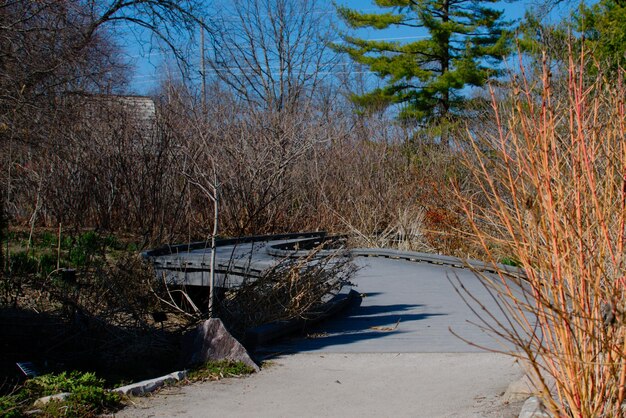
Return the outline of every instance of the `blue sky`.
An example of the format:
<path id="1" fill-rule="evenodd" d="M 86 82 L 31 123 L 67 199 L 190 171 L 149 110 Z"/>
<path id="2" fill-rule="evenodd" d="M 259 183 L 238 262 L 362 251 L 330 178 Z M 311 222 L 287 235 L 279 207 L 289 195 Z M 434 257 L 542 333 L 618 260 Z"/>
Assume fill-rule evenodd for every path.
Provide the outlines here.
<path id="1" fill-rule="evenodd" d="M 137 94 L 148 94 L 156 88 L 161 80 L 167 78 L 167 72 L 171 71 L 175 78 L 179 72 L 173 62 L 172 53 L 151 42 L 147 34 L 131 34 L 130 32 L 123 36 L 123 47 L 130 63 L 134 69 L 130 82 L 130 90 Z M 394 28 L 386 30 L 363 29 L 357 32 L 357 36 L 368 39 L 385 39 L 401 41 L 411 41 L 426 35 L 426 32 L 410 28 Z M 511 20 L 521 19 L 527 7 L 533 7 L 532 0 L 504 2 L 497 3 L 494 7 L 505 11 L 506 19 Z M 362 11 L 374 12 L 380 11 L 371 0 L 337 0 L 337 3 Z M 334 14 L 334 9 L 330 0 L 321 0 L 320 6 L 325 13 Z M 554 20 L 567 13 L 564 6 L 553 11 Z M 198 56 L 190 58 L 193 65 L 199 63 L 199 51 Z"/>

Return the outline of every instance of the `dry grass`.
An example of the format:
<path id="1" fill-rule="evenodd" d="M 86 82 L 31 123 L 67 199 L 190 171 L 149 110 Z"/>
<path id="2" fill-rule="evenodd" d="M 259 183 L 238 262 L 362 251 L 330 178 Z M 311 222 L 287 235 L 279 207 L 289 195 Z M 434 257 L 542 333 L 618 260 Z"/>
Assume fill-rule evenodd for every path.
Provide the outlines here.
<path id="1" fill-rule="evenodd" d="M 425 228 L 425 215 L 424 211 L 417 208 L 411 210 L 406 209 L 398 209 L 397 215 L 388 220 L 387 226 L 381 231 L 373 231 L 369 232 L 360 230 L 346 221 L 346 225 L 350 233 L 350 242 L 353 247 L 368 248 L 394 248 L 403 251 L 413 251 L 434 252 L 427 239 L 424 232 Z"/>
<path id="2" fill-rule="evenodd" d="M 605 80 L 601 75 L 591 80 L 584 70 L 588 66 L 584 53 L 577 58 L 571 58 L 566 72 L 556 79 L 544 63 L 543 79 L 534 81 L 524 76 L 524 68 L 514 83 L 509 103 L 500 103 L 493 97 L 493 113 L 498 129 L 495 135 L 475 141 L 466 156 L 474 179 L 481 187 L 480 196 L 464 197 L 464 208 L 474 228 L 476 238 L 494 262 L 502 251 L 515 257 L 528 274 L 524 294 L 516 296 L 505 275 L 501 274 L 500 290 L 506 296 L 504 309 L 517 332 L 506 326 L 493 330 L 516 345 L 518 353 L 541 378 L 543 402 L 558 416 L 585 417 L 623 417 L 626 397 L 626 258 L 624 249 L 626 213 L 626 123 L 624 101 L 626 91 L 622 76 L 617 80 Z M 554 388 L 546 383 L 551 376 L 557 382 Z"/>

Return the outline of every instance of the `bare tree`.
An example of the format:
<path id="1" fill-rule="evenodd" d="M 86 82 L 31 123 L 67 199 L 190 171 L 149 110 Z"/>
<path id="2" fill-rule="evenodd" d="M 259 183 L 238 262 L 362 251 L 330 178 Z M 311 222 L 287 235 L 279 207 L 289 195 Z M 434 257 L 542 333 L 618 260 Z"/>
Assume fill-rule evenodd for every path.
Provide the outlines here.
<path id="1" fill-rule="evenodd" d="M 319 0 L 235 0 L 224 5 L 213 23 L 215 30 L 211 38 L 211 49 L 208 62 L 213 74 L 232 89 L 240 99 L 266 110 L 279 111 L 293 109 L 314 94 L 320 82 L 331 70 L 335 57 L 327 48 L 330 23 L 330 13 L 322 8 Z"/>
<path id="2" fill-rule="evenodd" d="M 163 0 L 110 0 L 106 1 L 84 0 L 0 0 L 0 156 L 0 181 L 9 215 L 19 215 L 13 189 L 23 184 L 22 190 L 27 192 L 29 178 L 43 178 L 48 183 L 55 166 L 49 163 L 59 160 L 61 167 L 66 159 L 75 160 L 85 155 L 76 140 L 76 130 L 71 129 L 82 106 L 77 100 L 66 100 L 67 94 L 76 92 L 99 93 L 121 92 L 125 89 L 128 67 L 119 54 L 118 39 L 120 25 L 147 31 L 171 48 L 178 59 L 184 58 L 184 53 L 177 45 L 179 40 L 193 36 L 201 22 L 200 15 L 207 11 L 205 2 L 198 0 L 167 1 Z M 81 159 L 82 169 L 86 169 L 89 160 Z M 37 189 L 46 190 L 45 184 Z M 30 201 L 37 200 L 31 196 Z"/>
<path id="3" fill-rule="evenodd" d="M 125 65 L 117 53 L 114 32 L 123 23 L 146 30 L 170 46 L 178 58 L 183 58 L 182 52 L 176 48 L 176 41 L 185 35 L 192 36 L 201 20 L 195 17 L 204 12 L 201 0 L 186 0 L 175 2 L 160 0 L 113 0 L 105 1 L 83 0 L 29 0 L 23 1 L 1 0 L 0 8 L 0 121 L 7 123 L 10 113 L 19 112 L 26 107 L 38 106 L 34 102 L 39 98 L 53 98 L 60 93 L 71 91 L 107 92 L 119 87 Z"/>

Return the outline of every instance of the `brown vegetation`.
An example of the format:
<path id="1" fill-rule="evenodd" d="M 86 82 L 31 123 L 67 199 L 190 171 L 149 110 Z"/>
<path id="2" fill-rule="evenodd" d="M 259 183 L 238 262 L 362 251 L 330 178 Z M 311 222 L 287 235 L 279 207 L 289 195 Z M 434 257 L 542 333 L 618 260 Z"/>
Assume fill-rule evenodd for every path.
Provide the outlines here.
<path id="1" fill-rule="evenodd" d="M 401 124 L 379 109 L 357 112 L 349 97 L 366 84 L 353 73 L 326 49 L 329 24 L 315 0 L 304 0 L 296 13 L 293 0 L 275 0 L 277 7 L 260 0 L 234 1 L 238 14 L 215 16 L 209 40 L 213 49 L 202 72 L 209 85 L 201 92 L 192 81 L 164 81 L 151 98 L 125 95 L 128 64 L 118 58 L 114 24 L 126 19 L 150 31 L 171 47 L 184 68 L 184 53 L 174 45 L 173 32 L 196 31 L 196 7 L 204 2 L 128 1 L 91 2 L 46 0 L 0 2 L 0 263 L 0 306 L 19 309 L 9 322 L 20 323 L 19 315 L 45 311 L 50 324 L 61 318 L 70 331 L 51 336 L 63 348 L 80 341 L 85 357 L 108 336 L 106 364 L 123 342 L 136 338 L 135 349 L 147 342 L 168 355 L 167 332 L 160 334 L 149 313 L 162 308 L 138 259 L 96 251 L 80 264 L 78 283 L 65 283 L 60 275 L 61 259 L 77 256 L 73 249 L 85 230 L 132 236 L 140 248 L 165 243 L 229 236 L 313 230 L 348 233 L 353 246 L 385 246 L 518 263 L 527 273 L 521 297 L 510 285 L 512 279 L 503 272 L 498 283 L 504 310 L 516 328 L 496 327 L 491 331 L 513 343 L 538 376 L 555 378 L 556 387 L 542 386 L 544 402 L 560 416 L 622 416 L 626 397 L 626 303 L 625 298 L 626 150 L 623 70 L 608 80 L 600 68 L 592 68 L 584 53 L 563 66 L 550 66 L 547 57 L 537 74 L 523 67 L 491 92 L 492 104 L 481 109 L 473 99 L 465 134 L 457 133 L 455 147 L 442 146 L 432 130 Z M 287 264 L 225 301 L 223 309 L 244 318 L 246 326 L 278 318 L 275 310 L 242 313 L 244 308 L 258 303 L 260 295 L 269 295 L 298 317 L 328 293 L 312 265 Z M 36 231 L 53 231 L 58 247 L 38 253 Z M 15 231 L 28 238 L 16 245 Z M 300 305 L 302 291 L 313 297 Z M 62 247 L 62 235 L 75 240 Z"/>
<path id="2" fill-rule="evenodd" d="M 338 249 L 328 255 L 321 255 L 322 246 L 310 251 L 305 257 L 293 259 L 285 258 L 268 270 L 259 278 L 242 284 L 239 288 L 227 291 L 219 306 L 220 316 L 226 323 L 230 331 L 239 337 L 245 335 L 245 331 L 267 323 L 296 319 L 315 319 L 317 315 L 324 314 L 323 304 L 327 302 L 349 283 L 356 269 L 345 249 Z"/>
<path id="3" fill-rule="evenodd" d="M 202 238 L 212 235 L 214 212 L 200 184 L 208 185 L 205 173 L 213 173 L 219 185 L 220 234 L 229 236 L 318 229 L 355 233 L 361 246 L 395 242 L 400 235 L 410 248 L 449 252 L 467 252 L 459 241 L 446 234 L 461 226 L 456 211 L 448 205 L 447 183 L 459 175 L 454 156 L 436 147 L 406 143 L 411 133 L 380 114 L 354 115 L 348 86 L 327 76 L 334 63 L 326 46 L 327 15 L 314 13 L 317 3 L 311 0 L 304 11 L 293 14 L 291 1 L 280 0 L 281 8 L 269 10 L 272 18 L 265 23 L 251 18 L 264 11 L 262 1 L 239 8 L 240 18 L 221 21 L 226 27 L 210 38 L 220 55 L 206 58 L 215 79 L 203 95 L 183 83 L 165 82 L 154 100 L 108 94 L 124 90 L 125 63 L 117 60 L 115 41 L 104 22 L 94 31 L 95 12 L 60 8 L 59 3 L 3 6 L 4 19 L 9 23 L 23 15 L 42 23 L 41 35 L 61 51 L 49 51 L 39 40 L 7 31 L 5 37 L 25 50 L 41 51 L 41 55 L 20 55 L 2 62 L 18 64 L 38 74 L 37 66 L 49 65 L 33 85 L 17 79 L 26 73 L 6 68 L 0 114 L 1 186 L 4 192 L 4 207 L 13 227 L 92 228 L 138 235 L 143 245 Z M 235 41 L 251 43 L 253 49 L 276 55 L 283 68 L 267 73 L 267 62 L 235 48 Z M 89 35 L 93 37 L 77 46 L 72 40 Z M 232 25 L 249 25 L 244 32 L 236 32 Z M 258 35 L 273 30 L 277 37 L 265 38 Z M 49 62 L 52 53 L 65 67 Z M 52 21 L 63 21 L 57 28 L 47 24 Z"/>
<path id="4" fill-rule="evenodd" d="M 496 261 L 499 254 L 509 253 L 526 272 L 526 279 L 517 287 L 504 272 L 496 285 L 501 295 L 498 299 L 510 323 L 491 323 L 494 334 L 513 343 L 517 350 L 513 355 L 522 358 L 539 378 L 542 401 L 558 416 L 587 417 L 623 417 L 626 394 L 625 251 L 626 229 L 626 133 L 624 99 L 626 92 L 622 78 L 609 80 L 600 75 L 589 78 L 585 53 L 576 59 L 570 52 L 570 62 L 561 75 L 553 76 L 544 62 L 542 79 L 535 80 L 522 76 L 513 83 L 507 102 L 493 100 L 493 117 L 497 123 L 497 132 L 474 142 L 466 157 L 473 177 L 482 192 L 464 200 L 464 207 L 476 234 L 476 239 L 491 260 Z"/>

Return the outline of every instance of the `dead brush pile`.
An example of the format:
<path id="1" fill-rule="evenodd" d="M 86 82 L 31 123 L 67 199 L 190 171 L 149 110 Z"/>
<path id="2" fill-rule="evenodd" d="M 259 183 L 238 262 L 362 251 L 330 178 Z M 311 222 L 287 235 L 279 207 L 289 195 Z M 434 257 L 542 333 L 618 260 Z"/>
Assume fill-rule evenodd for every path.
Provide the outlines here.
<path id="1" fill-rule="evenodd" d="M 308 253 L 304 258 L 285 258 L 268 270 L 260 277 L 228 292 L 220 303 L 220 315 L 235 335 L 242 336 L 246 330 L 256 326 L 277 321 L 299 318 L 308 319 L 316 315 L 322 305 L 340 291 L 343 286 L 350 283 L 356 269 L 347 253 L 342 250 L 333 251 L 327 254 L 318 247 Z"/>

